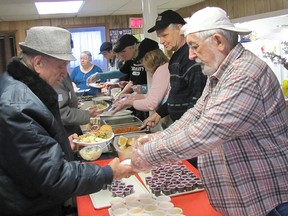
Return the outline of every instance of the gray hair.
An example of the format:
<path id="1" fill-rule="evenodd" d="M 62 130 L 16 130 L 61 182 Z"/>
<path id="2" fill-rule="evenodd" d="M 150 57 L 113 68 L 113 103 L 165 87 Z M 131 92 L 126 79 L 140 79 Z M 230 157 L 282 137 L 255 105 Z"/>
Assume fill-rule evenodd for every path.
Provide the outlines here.
<path id="1" fill-rule="evenodd" d="M 172 29 L 180 30 L 183 25 L 181 24 L 177 24 L 171 23 L 168 27 Z"/>
<path id="2" fill-rule="evenodd" d="M 215 34 L 220 34 L 224 36 L 228 42 L 231 47 L 232 48 L 236 46 L 238 42 L 238 33 L 226 30 L 220 29 L 215 29 L 211 30 L 203 31 L 195 33 L 197 37 L 199 37 L 203 39 L 205 39 Z"/>
<path id="3" fill-rule="evenodd" d="M 84 51 L 80 53 L 83 54 L 84 54 L 88 56 L 91 62 L 92 58 L 92 55 L 90 51 Z"/>

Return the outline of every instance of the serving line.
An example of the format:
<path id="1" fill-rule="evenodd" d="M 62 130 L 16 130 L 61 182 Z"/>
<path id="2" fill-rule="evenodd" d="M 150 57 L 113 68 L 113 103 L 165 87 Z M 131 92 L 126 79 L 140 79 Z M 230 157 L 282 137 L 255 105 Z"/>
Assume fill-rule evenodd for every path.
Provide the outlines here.
<path id="1" fill-rule="evenodd" d="M 210 216 L 221 216 L 221 214 L 215 211 L 209 202 L 206 191 L 200 191 L 196 193 L 192 193 L 173 197 L 171 197 L 171 200 L 174 205 L 183 209 L 183 214 L 187 216 L 193 215 Z M 78 216 L 109 216 L 108 208 L 96 209 L 94 207 L 89 195 L 85 195 L 87 196 L 82 196 L 76 197 L 77 206 L 78 212 Z M 200 176 L 198 170 L 193 167 L 189 162 L 183 160 L 183 164 L 190 170 L 195 173 L 196 176 Z M 104 166 L 110 162 L 110 159 L 106 160 L 100 160 L 93 162 L 101 166 Z M 138 180 L 144 185 L 143 181 L 141 179 L 138 175 L 135 175 Z"/>

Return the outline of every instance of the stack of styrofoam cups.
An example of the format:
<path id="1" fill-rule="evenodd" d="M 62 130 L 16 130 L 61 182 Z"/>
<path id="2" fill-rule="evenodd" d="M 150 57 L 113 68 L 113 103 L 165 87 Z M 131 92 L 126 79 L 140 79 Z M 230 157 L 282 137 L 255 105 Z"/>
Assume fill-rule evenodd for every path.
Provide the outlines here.
<path id="1" fill-rule="evenodd" d="M 109 210 L 110 216 L 148 216 L 146 215 L 155 216 L 183 216 L 183 212 L 181 208 L 175 207 L 171 200 L 170 196 L 163 195 L 156 197 L 150 193 L 142 193 L 140 194 L 132 194 L 123 198 L 121 197 L 113 197 L 110 201 L 111 207 Z"/>

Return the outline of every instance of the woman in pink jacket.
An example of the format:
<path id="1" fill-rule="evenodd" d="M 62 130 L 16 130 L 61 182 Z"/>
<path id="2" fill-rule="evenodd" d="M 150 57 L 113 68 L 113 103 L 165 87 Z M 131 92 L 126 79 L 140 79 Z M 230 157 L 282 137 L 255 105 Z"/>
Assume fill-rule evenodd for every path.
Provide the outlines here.
<path id="1" fill-rule="evenodd" d="M 133 107 L 138 110 L 143 111 L 154 111 L 160 104 L 165 102 L 168 96 L 170 88 L 170 74 L 168 68 L 168 64 L 169 60 L 168 58 L 159 47 L 157 42 L 152 40 L 146 37 L 139 45 L 138 50 L 138 54 L 135 60 L 140 60 L 143 64 L 146 71 L 152 73 L 152 79 L 150 88 L 148 90 L 147 94 L 141 94 L 141 86 L 134 86 L 134 93 L 126 95 L 119 100 L 114 104 L 115 108 L 115 111 L 118 111 L 128 107 Z"/>

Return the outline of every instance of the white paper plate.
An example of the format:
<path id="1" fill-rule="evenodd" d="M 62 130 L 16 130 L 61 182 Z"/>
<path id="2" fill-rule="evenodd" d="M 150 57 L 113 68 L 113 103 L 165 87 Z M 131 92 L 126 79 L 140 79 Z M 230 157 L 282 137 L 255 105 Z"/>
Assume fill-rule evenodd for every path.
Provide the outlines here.
<path id="1" fill-rule="evenodd" d="M 105 86 L 103 84 L 97 83 L 90 83 L 89 86 L 95 88 L 102 88 Z"/>
<path id="2" fill-rule="evenodd" d="M 113 112 L 114 111 L 111 111 L 107 112 L 109 111 L 104 112 L 101 114 L 100 115 L 100 116 L 105 117 L 118 116 L 129 115 L 133 112 L 130 110 L 123 110 L 118 112 L 117 111 L 114 115 Z"/>
<path id="3" fill-rule="evenodd" d="M 73 142 L 79 145 L 84 146 L 100 145 L 104 143 L 106 143 L 110 141 L 114 138 L 114 133 L 112 133 L 110 138 L 106 139 L 102 139 L 97 142 L 81 142 L 76 139 L 73 140 Z"/>
<path id="4" fill-rule="evenodd" d="M 91 89 L 83 89 L 85 90 L 79 90 L 75 92 L 77 93 L 82 93 L 87 92 Z"/>
<path id="5" fill-rule="evenodd" d="M 99 209 L 106 208 L 111 206 L 110 201 L 113 197 L 112 196 L 112 192 L 108 190 L 102 190 L 100 191 L 89 195 L 93 205 L 95 209 Z M 138 180 L 136 176 L 133 175 L 128 178 L 123 178 L 122 180 L 126 185 L 130 184 L 134 185 L 134 192 L 133 194 L 137 195 L 145 193 L 149 193 L 143 184 Z"/>

